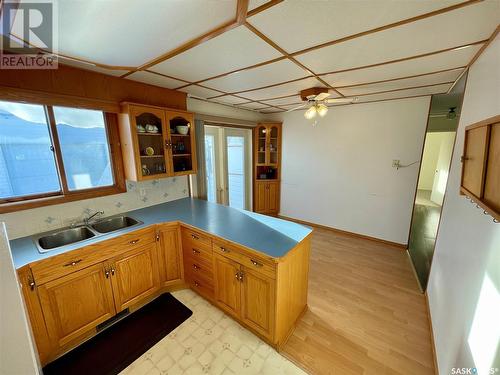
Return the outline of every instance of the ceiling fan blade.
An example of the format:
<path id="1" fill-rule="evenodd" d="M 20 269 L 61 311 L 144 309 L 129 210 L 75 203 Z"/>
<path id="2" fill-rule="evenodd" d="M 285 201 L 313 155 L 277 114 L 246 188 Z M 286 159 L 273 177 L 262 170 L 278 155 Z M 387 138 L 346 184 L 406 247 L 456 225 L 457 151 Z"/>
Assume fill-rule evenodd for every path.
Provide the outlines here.
<path id="1" fill-rule="evenodd" d="M 301 104 L 301 105 L 290 109 L 285 112 L 290 112 L 304 107 L 308 105 L 308 103 L 305 103 Z"/>
<path id="2" fill-rule="evenodd" d="M 317 101 L 322 101 L 327 98 L 327 97 L 331 95 L 329 92 L 324 92 L 319 94 L 313 99 Z"/>
<path id="3" fill-rule="evenodd" d="M 352 97 L 350 98 L 333 98 L 327 99 L 326 98 L 325 103 L 331 104 L 342 103 L 350 103 L 355 102 L 359 99 L 356 97 Z"/>

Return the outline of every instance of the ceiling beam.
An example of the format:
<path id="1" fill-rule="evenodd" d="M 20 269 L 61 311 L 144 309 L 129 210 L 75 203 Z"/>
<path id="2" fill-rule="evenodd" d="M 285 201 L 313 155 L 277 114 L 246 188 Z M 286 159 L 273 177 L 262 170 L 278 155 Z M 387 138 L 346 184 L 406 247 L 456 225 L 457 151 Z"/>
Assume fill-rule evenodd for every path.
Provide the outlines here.
<path id="1" fill-rule="evenodd" d="M 477 52 L 473 57 L 462 74 L 458 77 L 450 88 L 447 93 L 449 94 L 453 89 L 466 71 L 476 62 L 479 57 L 496 37 L 499 34 L 500 30 L 500 25 L 498 25 L 494 32 L 493 32 L 485 43 Z"/>
<path id="2" fill-rule="evenodd" d="M 342 97 L 343 95 L 332 86 L 325 81 L 310 69 L 301 63 L 293 57 L 286 51 L 278 45 L 268 37 L 252 25 L 245 21 L 245 26 L 251 31 L 265 42 L 274 48 L 279 52 L 284 55 L 287 59 L 306 71 L 310 75 L 314 76 L 319 82 L 335 92 Z"/>
<path id="3" fill-rule="evenodd" d="M 261 12 L 266 10 L 271 7 L 280 3 L 284 1 L 285 0 L 271 0 L 260 6 L 256 8 L 249 11 L 248 10 L 247 17 L 247 18 L 251 17 Z"/>
<path id="4" fill-rule="evenodd" d="M 236 15 L 236 21 L 239 25 L 243 24 L 246 20 L 248 11 L 249 0 L 237 0 Z"/>

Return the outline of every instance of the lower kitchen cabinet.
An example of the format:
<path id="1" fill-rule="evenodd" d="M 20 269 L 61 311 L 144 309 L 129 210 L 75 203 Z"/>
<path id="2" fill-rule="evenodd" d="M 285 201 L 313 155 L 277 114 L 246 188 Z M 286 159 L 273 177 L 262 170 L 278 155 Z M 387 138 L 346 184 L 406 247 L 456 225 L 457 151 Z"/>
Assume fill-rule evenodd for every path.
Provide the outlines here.
<path id="1" fill-rule="evenodd" d="M 111 260 L 109 266 L 110 277 L 112 284 L 114 299 L 117 313 L 136 303 L 153 293 L 159 288 L 159 279 L 158 266 L 156 254 L 156 242 L 148 244 L 127 252 Z"/>
<path id="2" fill-rule="evenodd" d="M 159 266 L 160 282 L 166 286 L 178 284 L 182 283 L 183 276 L 182 257 L 182 248 L 179 225 L 164 224 L 162 225 L 158 225 L 157 236 L 159 242 L 158 251 L 158 260 Z"/>
<path id="3" fill-rule="evenodd" d="M 115 307 L 109 274 L 103 262 L 46 283 L 38 287 L 38 294 L 49 337 L 54 345 L 61 347 L 88 332 L 93 330 L 96 326 L 115 315 Z"/>
<path id="4" fill-rule="evenodd" d="M 260 213 L 272 215 L 277 215 L 279 212 L 280 188 L 280 181 L 274 181 L 258 180 L 255 182 L 254 205 L 254 211 Z"/>
<path id="5" fill-rule="evenodd" d="M 240 265 L 236 262 L 215 253 L 214 258 L 215 293 L 216 303 L 225 311 L 232 315 L 237 317 L 240 315 L 241 303 L 241 284 L 239 279 Z"/>

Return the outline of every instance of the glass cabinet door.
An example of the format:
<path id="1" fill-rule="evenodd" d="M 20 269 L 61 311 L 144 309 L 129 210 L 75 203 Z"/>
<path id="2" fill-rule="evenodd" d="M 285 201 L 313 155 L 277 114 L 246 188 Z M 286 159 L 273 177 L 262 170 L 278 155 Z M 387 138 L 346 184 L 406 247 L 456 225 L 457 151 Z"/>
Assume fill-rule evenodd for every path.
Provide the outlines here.
<path id="1" fill-rule="evenodd" d="M 267 165 L 267 148 L 268 150 L 267 143 L 268 145 L 267 136 L 267 132 L 268 130 L 266 126 L 258 126 L 256 140 L 256 165 Z"/>
<path id="2" fill-rule="evenodd" d="M 177 175 L 189 174 L 196 171 L 196 161 L 195 154 L 196 150 L 194 121 L 192 114 L 180 112 L 173 112 L 167 111 L 167 118 L 169 126 L 170 138 L 168 146 L 170 150 L 172 158 L 172 165 L 174 174 Z"/>
<path id="3" fill-rule="evenodd" d="M 131 114 L 134 129 L 137 139 L 138 167 L 138 176 L 142 177 L 141 179 L 164 177 L 171 172 L 168 163 L 168 153 L 165 146 L 165 139 L 168 135 L 168 130 L 165 124 L 164 111 L 151 108 L 143 108 L 135 107 Z"/>
<path id="4" fill-rule="evenodd" d="M 278 154 L 279 141 L 278 143 L 279 135 L 279 126 L 270 125 L 267 127 L 268 139 L 268 164 L 275 165 L 277 165 L 279 161 L 278 158 L 279 152 Z"/>

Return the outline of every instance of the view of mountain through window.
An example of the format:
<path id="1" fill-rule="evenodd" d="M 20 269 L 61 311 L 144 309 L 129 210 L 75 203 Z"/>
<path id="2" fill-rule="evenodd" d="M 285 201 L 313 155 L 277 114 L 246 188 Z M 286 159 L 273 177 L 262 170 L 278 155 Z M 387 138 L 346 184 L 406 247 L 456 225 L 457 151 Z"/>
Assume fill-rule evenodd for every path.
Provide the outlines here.
<path id="1" fill-rule="evenodd" d="M 40 105 L 33 105 L 18 103 L 0 102 L 0 199 L 12 198 L 60 191 L 60 187 L 54 154 L 51 150 L 51 142 L 44 107 Z"/>
<path id="2" fill-rule="evenodd" d="M 69 190 L 76 190 L 113 185 L 113 179 L 112 170 L 110 162 L 110 153 L 104 120 L 103 113 L 99 111 L 88 110 L 63 107 L 53 107 L 68 186 Z"/>
<path id="3" fill-rule="evenodd" d="M 46 107 L 38 105 L 0 101 L 0 200 L 61 193 L 66 191 L 60 181 L 63 172 L 67 182 L 67 190 L 72 191 L 109 186 L 114 184 L 109 145 L 103 112 L 99 111 L 61 107 Z M 63 163 L 59 167 L 55 159 L 59 149 L 54 148 L 52 137 L 56 136 L 55 131 L 51 138 L 49 119 L 53 111 L 60 148 L 60 152 Z"/>

